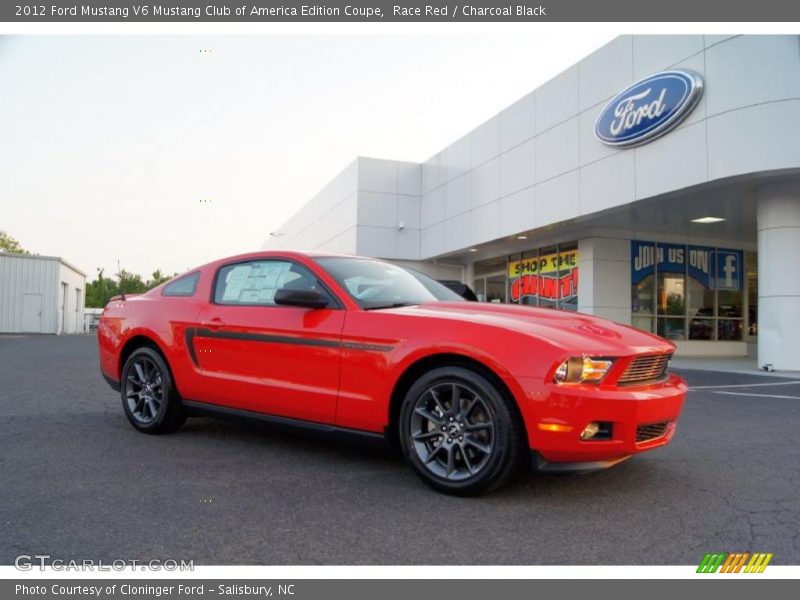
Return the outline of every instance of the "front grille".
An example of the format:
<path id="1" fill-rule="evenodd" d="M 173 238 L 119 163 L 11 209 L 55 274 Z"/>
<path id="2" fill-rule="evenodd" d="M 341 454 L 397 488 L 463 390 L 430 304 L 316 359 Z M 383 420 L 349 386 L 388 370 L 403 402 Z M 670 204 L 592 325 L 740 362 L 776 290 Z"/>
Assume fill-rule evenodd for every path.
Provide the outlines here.
<path id="1" fill-rule="evenodd" d="M 634 359 L 620 377 L 618 381 L 619 384 L 628 384 L 645 382 L 657 380 L 663 377 L 672 354 L 661 354 L 659 355 L 653 355 L 641 356 Z"/>
<path id="2" fill-rule="evenodd" d="M 637 426 L 636 443 L 641 443 L 662 437 L 666 432 L 670 421 L 663 421 L 661 422 Z"/>

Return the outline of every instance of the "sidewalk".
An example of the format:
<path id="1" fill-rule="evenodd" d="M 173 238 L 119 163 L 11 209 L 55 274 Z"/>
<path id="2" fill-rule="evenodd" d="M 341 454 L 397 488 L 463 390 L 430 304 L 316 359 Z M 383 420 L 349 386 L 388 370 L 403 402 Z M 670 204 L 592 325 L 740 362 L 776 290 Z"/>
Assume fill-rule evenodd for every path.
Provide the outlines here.
<path id="1" fill-rule="evenodd" d="M 756 358 L 752 357 L 675 357 L 670 362 L 670 368 L 677 369 L 699 370 L 736 373 L 751 375 L 762 375 L 768 377 L 800 378 L 800 371 L 783 371 L 767 372 L 758 368 Z"/>

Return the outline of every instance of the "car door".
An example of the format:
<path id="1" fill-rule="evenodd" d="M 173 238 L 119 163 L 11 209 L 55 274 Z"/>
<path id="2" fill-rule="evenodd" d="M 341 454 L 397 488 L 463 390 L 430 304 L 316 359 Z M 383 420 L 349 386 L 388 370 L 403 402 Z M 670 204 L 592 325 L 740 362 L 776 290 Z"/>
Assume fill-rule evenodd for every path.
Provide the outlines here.
<path id="1" fill-rule="evenodd" d="M 341 339 L 345 313 L 338 302 L 311 271 L 299 263 L 283 259 L 258 259 L 221 266 L 215 275 L 211 301 L 199 316 L 199 322 L 191 336 L 191 352 L 201 374 L 203 390 L 198 400 L 250 411 L 320 422 L 333 422 L 335 416 L 341 356 Z M 278 305 L 274 301 L 276 291 L 284 288 L 320 290 L 330 298 L 330 306 L 320 309 Z"/>

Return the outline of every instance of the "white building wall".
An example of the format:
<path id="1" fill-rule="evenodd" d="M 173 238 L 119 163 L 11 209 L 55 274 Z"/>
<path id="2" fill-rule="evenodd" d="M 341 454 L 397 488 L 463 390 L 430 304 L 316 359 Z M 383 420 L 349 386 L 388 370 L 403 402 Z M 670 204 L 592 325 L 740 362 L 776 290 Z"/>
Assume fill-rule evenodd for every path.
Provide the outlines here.
<path id="1" fill-rule="evenodd" d="M 651 36 L 621 36 L 557 76 L 421 164 L 364 158 L 355 160 L 265 243 L 264 248 L 320 249 L 363 254 L 385 258 L 429 259 L 525 231 L 532 231 L 590 215 L 653 196 L 736 175 L 800 167 L 800 36 L 743 36 L 659 35 Z M 623 89 L 642 77 L 667 68 L 687 68 L 701 73 L 706 81 L 705 92 L 695 109 L 676 130 L 637 149 L 608 148 L 594 137 L 594 123 L 607 102 Z"/>
<path id="2" fill-rule="evenodd" d="M 85 276 L 68 265 L 62 262 L 59 265 L 59 301 L 57 308 L 61 326 L 57 332 L 66 334 L 82 333 L 84 329 L 85 283 Z M 66 298 L 62 297 L 66 290 Z"/>
<path id="3" fill-rule="evenodd" d="M 357 212 L 356 253 L 387 259 L 419 260 L 420 256 L 420 200 L 421 166 L 415 163 L 366 158 L 358 158 L 358 191 L 356 196 Z"/>
<path id="4" fill-rule="evenodd" d="M 354 253 L 356 248 L 356 194 L 358 190 L 358 159 L 349 165 L 308 202 L 279 229 L 271 233 L 263 245 L 263 249 L 325 250 L 339 252 Z"/>
<path id="5" fill-rule="evenodd" d="M 758 355 L 759 366 L 770 364 L 775 370 L 800 370 L 800 359 L 797 352 L 797 345 L 800 338 L 800 185 L 795 183 L 769 186 L 760 191 L 757 225 L 758 229 L 758 255 L 759 285 L 758 312 L 759 316 Z"/>
<path id="6" fill-rule="evenodd" d="M 631 323 L 631 243 L 629 239 L 597 237 L 590 237 L 579 240 L 579 281 L 578 310 L 623 323 Z"/>
<path id="7" fill-rule="evenodd" d="M 388 259 L 418 260 L 420 256 L 420 200 L 421 164 L 360 157 L 350 165 L 265 242 L 264 249 L 320 250 L 367 255 Z"/>
<path id="8" fill-rule="evenodd" d="M 715 180 L 749 173 L 800 167 L 800 145 L 795 142 L 800 134 L 800 44 L 798 36 L 622 36 L 576 64 L 422 164 L 421 251 L 422 259 L 461 250 L 518 232 L 545 227 L 671 191 Z M 610 149 L 594 138 L 593 127 L 599 113 L 612 97 L 641 77 L 666 68 L 688 68 L 703 74 L 707 88 L 697 107 L 677 129 L 659 139 L 636 149 Z"/>
<path id="9" fill-rule="evenodd" d="M 56 309 L 58 301 L 59 260 L 55 258 L 23 255 L 12 255 L 0 253 L 0 333 L 58 333 L 58 313 Z"/>
<path id="10" fill-rule="evenodd" d="M 346 169 L 346 186 L 337 178 L 281 229 L 281 242 L 269 241 L 264 247 L 314 247 L 394 259 L 432 261 L 452 253 L 465 262 L 464 279 L 471 280 L 472 261 L 569 240 L 580 240 L 579 310 L 630 323 L 630 239 L 692 243 L 754 250 L 756 245 L 730 236 L 719 240 L 694 235 L 698 229 L 681 228 L 659 228 L 658 217 L 622 230 L 602 230 L 591 223 L 613 222 L 614 209 L 636 202 L 669 194 L 752 174 L 747 192 L 755 197 L 757 181 L 771 175 L 796 173 L 800 166 L 800 40 L 800 36 L 667 35 L 663 36 L 621 36 L 560 74 L 419 165 L 361 158 Z M 605 146 L 594 137 L 594 123 L 609 100 L 632 83 L 650 74 L 670 68 L 690 69 L 703 75 L 706 90 L 695 108 L 675 130 L 640 147 L 623 149 Z M 778 201 L 759 194 L 765 205 L 759 208 L 759 284 L 766 295 L 759 305 L 762 321 L 767 305 L 783 303 L 790 308 L 776 308 L 777 324 L 793 319 L 799 296 L 785 302 L 775 290 L 786 285 L 764 260 L 779 234 L 770 233 L 761 223 L 784 218 L 794 228 L 796 205 L 767 209 Z M 746 354 L 746 342 L 691 342 L 678 342 L 682 354 Z M 760 324 L 759 356 L 786 356 L 786 351 L 766 346 L 770 316 Z M 331 214 L 331 204 L 344 204 L 347 208 Z M 522 232 L 527 238 L 522 247 L 515 237 Z M 726 199 L 732 203 L 745 201 L 739 196 Z M 707 185 L 709 192 L 722 186 Z"/>
<path id="11" fill-rule="evenodd" d="M 79 333 L 83 331 L 83 313 L 85 301 L 85 275 L 57 257 L 48 257 L 29 255 L 15 255 L 0 253 L 0 333 Z M 67 310 L 62 322 L 63 283 L 67 284 Z"/>

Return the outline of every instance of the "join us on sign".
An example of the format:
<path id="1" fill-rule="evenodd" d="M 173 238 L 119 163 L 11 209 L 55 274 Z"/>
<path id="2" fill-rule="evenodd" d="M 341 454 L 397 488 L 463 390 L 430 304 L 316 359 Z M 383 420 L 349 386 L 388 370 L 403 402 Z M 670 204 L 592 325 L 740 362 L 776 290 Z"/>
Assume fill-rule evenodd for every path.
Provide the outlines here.
<path id="1" fill-rule="evenodd" d="M 744 256 L 742 250 L 701 246 L 652 242 L 633 240 L 631 244 L 631 280 L 634 286 L 656 271 L 663 273 L 686 274 L 706 287 L 720 289 L 741 289 L 743 281 L 743 270 Z"/>

